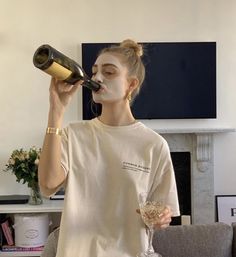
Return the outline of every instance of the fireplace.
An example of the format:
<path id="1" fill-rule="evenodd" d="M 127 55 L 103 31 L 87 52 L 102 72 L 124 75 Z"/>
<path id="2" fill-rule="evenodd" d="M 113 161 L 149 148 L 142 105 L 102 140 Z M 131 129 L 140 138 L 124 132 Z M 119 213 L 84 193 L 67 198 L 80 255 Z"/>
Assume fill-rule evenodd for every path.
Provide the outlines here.
<path id="1" fill-rule="evenodd" d="M 213 157 L 212 134 L 179 133 L 161 133 L 163 137 L 167 140 L 171 152 L 189 152 L 191 157 L 190 164 L 190 174 L 191 182 L 190 180 L 191 190 L 191 222 L 194 224 L 201 224 L 215 222 L 214 190 L 213 162 Z"/>
<path id="2" fill-rule="evenodd" d="M 184 223 L 184 216 L 185 218 L 185 224 L 187 220 L 190 224 L 191 221 L 191 153 L 189 152 L 171 152 L 171 156 L 175 172 L 176 181 L 178 193 L 179 205 L 180 209 L 181 217 L 176 217 L 172 218 L 172 220 L 171 224 L 174 225 L 179 225 Z"/>
<path id="3" fill-rule="evenodd" d="M 190 194 L 189 192 L 190 202 L 186 205 L 190 204 L 191 222 L 193 224 L 205 224 L 215 222 L 215 207 L 214 184 L 214 159 L 213 152 L 214 134 L 218 133 L 235 132 L 235 129 L 227 128 L 208 128 L 170 129 L 158 129 L 148 120 L 145 124 L 160 134 L 168 141 L 171 153 L 188 153 L 190 170 L 189 178 Z M 180 208 L 184 208 L 184 212 L 188 215 L 189 209 L 186 210 L 180 202 Z M 183 185 L 176 185 L 180 188 Z"/>

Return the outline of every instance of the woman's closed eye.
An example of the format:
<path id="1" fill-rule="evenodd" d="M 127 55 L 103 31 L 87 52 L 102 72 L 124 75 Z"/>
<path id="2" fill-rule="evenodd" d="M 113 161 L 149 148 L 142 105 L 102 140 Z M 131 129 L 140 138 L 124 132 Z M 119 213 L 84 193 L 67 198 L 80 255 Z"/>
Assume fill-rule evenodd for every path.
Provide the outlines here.
<path id="1" fill-rule="evenodd" d="M 94 77 L 100 73 L 105 77 L 109 79 L 112 78 L 118 74 L 118 70 L 117 69 L 114 65 L 106 64 L 107 65 L 103 65 L 103 68 L 102 66 L 100 70 L 95 64 L 92 68 L 92 77 Z"/>
<path id="2" fill-rule="evenodd" d="M 107 77 L 109 77 L 113 76 L 117 73 L 115 69 L 111 68 L 106 68 L 102 70 L 103 75 Z"/>
<path id="3" fill-rule="evenodd" d="M 92 69 L 92 77 L 96 76 L 96 75 L 98 71 L 97 69 Z"/>
<path id="4" fill-rule="evenodd" d="M 114 72 L 106 71 L 104 71 L 104 74 L 109 76 L 114 74 Z"/>
<path id="5" fill-rule="evenodd" d="M 115 71 L 109 70 L 103 70 L 102 73 L 106 75 L 111 75 L 115 74 Z M 92 71 L 92 76 L 95 76 L 97 73 L 97 71 Z"/>

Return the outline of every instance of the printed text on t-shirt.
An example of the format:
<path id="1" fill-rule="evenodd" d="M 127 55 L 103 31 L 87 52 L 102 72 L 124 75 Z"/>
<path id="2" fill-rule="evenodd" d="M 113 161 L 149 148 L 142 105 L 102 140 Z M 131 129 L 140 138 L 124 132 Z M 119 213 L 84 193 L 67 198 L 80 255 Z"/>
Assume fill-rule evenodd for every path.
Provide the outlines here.
<path id="1" fill-rule="evenodd" d="M 122 165 L 122 169 L 127 170 L 129 170 L 137 172 L 141 172 L 150 173 L 150 167 L 146 167 L 138 164 L 130 163 L 132 162 L 127 162 L 123 161 Z"/>

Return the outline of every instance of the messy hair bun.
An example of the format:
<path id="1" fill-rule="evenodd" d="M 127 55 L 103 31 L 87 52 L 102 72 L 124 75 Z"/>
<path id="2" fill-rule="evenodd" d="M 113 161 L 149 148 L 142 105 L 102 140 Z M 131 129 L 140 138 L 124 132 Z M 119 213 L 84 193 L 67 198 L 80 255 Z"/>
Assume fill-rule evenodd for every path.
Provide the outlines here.
<path id="1" fill-rule="evenodd" d="M 108 47 L 101 50 L 99 54 L 108 53 L 118 55 L 122 62 L 127 66 L 128 70 L 129 76 L 136 77 L 138 80 L 138 87 L 133 90 L 131 95 L 132 101 L 136 96 L 139 93 L 140 89 L 145 77 L 145 68 L 142 61 L 141 57 L 143 54 L 143 49 L 142 45 L 137 43 L 131 39 L 127 39 L 123 41 L 118 45 L 112 45 Z"/>
<path id="2" fill-rule="evenodd" d="M 138 57 L 141 57 L 143 54 L 143 49 L 142 45 L 137 43 L 134 41 L 130 39 L 128 39 L 124 40 L 122 43 L 121 41 L 120 47 L 129 48 L 129 49 L 133 49 L 133 50 Z"/>

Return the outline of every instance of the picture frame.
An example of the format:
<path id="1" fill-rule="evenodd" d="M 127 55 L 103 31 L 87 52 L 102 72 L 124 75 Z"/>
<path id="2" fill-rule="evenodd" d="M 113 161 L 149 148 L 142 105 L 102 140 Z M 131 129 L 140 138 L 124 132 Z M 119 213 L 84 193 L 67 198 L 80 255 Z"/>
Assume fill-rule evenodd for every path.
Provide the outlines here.
<path id="1" fill-rule="evenodd" d="M 222 222 L 230 225 L 234 222 L 236 222 L 236 195 L 216 195 L 216 221 L 218 222 Z"/>

